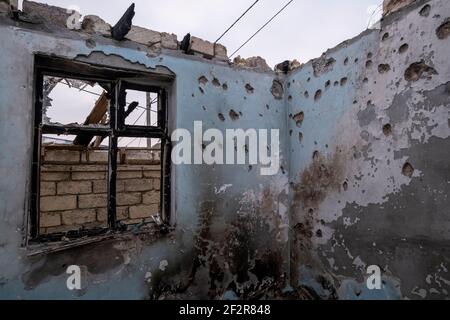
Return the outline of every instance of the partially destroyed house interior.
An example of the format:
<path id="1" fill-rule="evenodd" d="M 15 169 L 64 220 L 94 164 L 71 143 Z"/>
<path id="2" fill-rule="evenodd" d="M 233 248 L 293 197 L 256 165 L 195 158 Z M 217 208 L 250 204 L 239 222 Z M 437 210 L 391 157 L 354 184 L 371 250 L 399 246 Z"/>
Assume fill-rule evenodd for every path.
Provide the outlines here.
<path id="1" fill-rule="evenodd" d="M 19 10 L 18 1 L 0 0 L 0 38 L 2 58 L 0 77 L 0 299 L 240 299 L 249 300 L 272 299 L 288 300 L 449 299 L 450 287 L 450 3 L 446 0 L 384 0 L 382 21 L 309 62 L 285 61 L 271 69 L 262 57 L 229 59 L 225 46 L 195 37 L 155 31 L 132 25 L 136 7 L 131 5 L 120 20 L 108 22 L 97 16 L 87 14 L 70 26 L 71 10 L 25 0 Z M 173 132 L 181 128 L 193 133 L 199 120 L 206 129 L 280 130 L 280 168 L 275 176 L 260 175 L 260 165 L 194 164 L 172 164 Z M 67 291 L 67 266 L 80 265 L 83 272 L 82 290 Z M 383 273 L 382 290 L 369 290 L 366 285 L 368 266 L 378 265 Z M 208 140 L 194 138 L 192 148 L 207 149 Z"/>

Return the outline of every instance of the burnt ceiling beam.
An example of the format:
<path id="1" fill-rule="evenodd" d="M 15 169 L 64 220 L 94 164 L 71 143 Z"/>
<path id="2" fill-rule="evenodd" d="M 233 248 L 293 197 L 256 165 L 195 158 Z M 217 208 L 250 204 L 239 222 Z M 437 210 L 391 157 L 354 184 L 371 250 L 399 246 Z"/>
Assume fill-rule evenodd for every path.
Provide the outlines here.
<path id="1" fill-rule="evenodd" d="M 133 3 L 127 10 L 121 18 L 113 28 L 112 27 L 111 34 L 113 39 L 120 41 L 124 40 L 126 36 L 130 31 L 132 26 L 132 21 L 135 15 L 135 4 Z"/>

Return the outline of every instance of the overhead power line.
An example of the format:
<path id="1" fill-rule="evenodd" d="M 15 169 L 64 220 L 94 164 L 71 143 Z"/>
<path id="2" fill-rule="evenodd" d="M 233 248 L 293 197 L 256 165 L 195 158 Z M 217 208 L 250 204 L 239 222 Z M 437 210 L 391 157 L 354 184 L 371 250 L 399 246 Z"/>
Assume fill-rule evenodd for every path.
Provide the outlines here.
<path id="1" fill-rule="evenodd" d="M 257 0 L 239 17 L 220 37 L 213 43 L 215 44 L 223 38 L 238 22 L 259 2 L 259 0 Z"/>
<path id="2" fill-rule="evenodd" d="M 230 55 L 230 59 L 231 58 L 238 52 L 247 44 L 260 32 L 269 24 L 281 13 L 295 0 L 291 0 L 282 8 L 267 22 L 256 32 L 242 45 L 234 52 Z"/>

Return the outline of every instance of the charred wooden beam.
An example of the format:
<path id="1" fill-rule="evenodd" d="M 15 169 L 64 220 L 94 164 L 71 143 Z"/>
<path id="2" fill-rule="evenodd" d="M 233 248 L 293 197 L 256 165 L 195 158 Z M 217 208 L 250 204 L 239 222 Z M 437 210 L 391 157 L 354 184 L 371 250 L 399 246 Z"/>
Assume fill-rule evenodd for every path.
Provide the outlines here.
<path id="1" fill-rule="evenodd" d="M 122 17 L 112 29 L 111 32 L 112 38 L 119 41 L 124 40 L 126 35 L 128 34 L 131 29 L 132 25 L 132 21 L 135 15 L 135 4 L 133 3 L 127 10 Z"/>
<path id="2" fill-rule="evenodd" d="M 104 93 L 100 96 L 90 114 L 87 118 L 84 124 L 86 126 L 99 124 L 103 121 L 108 110 L 109 101 L 107 93 L 103 92 Z M 75 145 L 84 146 L 88 146 L 94 137 L 94 136 L 90 134 L 83 133 L 78 135 L 75 139 L 73 143 Z"/>

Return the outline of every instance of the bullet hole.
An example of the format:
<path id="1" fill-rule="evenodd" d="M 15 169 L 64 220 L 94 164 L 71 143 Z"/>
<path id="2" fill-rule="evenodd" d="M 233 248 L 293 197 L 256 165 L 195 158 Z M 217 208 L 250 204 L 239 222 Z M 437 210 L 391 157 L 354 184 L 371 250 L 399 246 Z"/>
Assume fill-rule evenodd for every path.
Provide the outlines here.
<path id="1" fill-rule="evenodd" d="M 407 162 L 403 167 L 402 172 L 403 175 L 407 177 L 412 178 L 414 174 L 415 169 L 414 168 L 411 164 Z"/>
<path id="2" fill-rule="evenodd" d="M 294 98 L 290 95 L 288 98 L 288 101 L 292 101 L 293 99 Z"/>
<path id="3" fill-rule="evenodd" d="M 203 143 L 202 145 L 202 149 L 203 151 L 206 150 L 207 147 L 206 144 Z"/>
<path id="4" fill-rule="evenodd" d="M 436 33 L 438 39 L 443 40 L 449 37 L 450 33 L 450 18 L 447 18 L 445 22 L 437 28 Z"/>
<path id="5" fill-rule="evenodd" d="M 373 55 L 370 51 L 367 56 L 367 59 L 371 59 L 373 56 Z"/>
<path id="6" fill-rule="evenodd" d="M 240 116 L 238 113 L 233 110 L 231 110 L 229 114 L 230 117 L 232 121 L 236 121 L 239 120 Z"/>
<path id="7" fill-rule="evenodd" d="M 321 98 L 322 94 L 322 90 L 317 90 L 315 94 L 314 100 L 317 101 Z"/>
<path id="8" fill-rule="evenodd" d="M 349 188 L 348 183 L 349 182 L 345 182 L 344 181 L 343 186 L 344 191 L 348 191 L 348 186 Z"/>
<path id="9" fill-rule="evenodd" d="M 297 114 L 293 117 L 293 119 L 296 123 L 297 127 L 301 127 L 305 118 L 304 112 L 301 112 Z"/>
<path id="10" fill-rule="evenodd" d="M 330 87 L 331 83 L 331 82 L 329 79 L 325 84 L 325 88 L 328 89 Z"/>
<path id="11" fill-rule="evenodd" d="M 272 85 L 271 92 L 275 99 L 280 100 L 282 99 L 284 94 L 284 90 L 283 86 L 281 82 L 277 80 L 274 80 Z"/>
<path id="12" fill-rule="evenodd" d="M 367 77 L 363 79 L 363 83 L 366 84 L 367 84 L 369 80 L 368 79 Z"/>
<path id="13" fill-rule="evenodd" d="M 345 77 L 340 80 L 340 84 L 341 86 L 345 86 L 347 83 L 348 79 Z"/>
<path id="14" fill-rule="evenodd" d="M 353 103 L 355 105 L 359 102 L 356 100 L 354 100 Z"/>
<path id="15" fill-rule="evenodd" d="M 289 134 L 292 138 L 293 132 L 292 128 L 289 132 Z"/>
<path id="16" fill-rule="evenodd" d="M 221 113 L 219 113 L 218 116 L 220 120 L 220 121 L 225 122 L 225 120 L 226 120 L 224 115 Z"/>
<path id="17" fill-rule="evenodd" d="M 267 104 L 266 105 L 266 109 L 269 110 L 270 110 L 270 106 Z"/>
<path id="18" fill-rule="evenodd" d="M 322 238 L 323 237 L 323 233 L 322 230 L 318 229 L 320 230 L 317 230 L 316 235 L 317 238 Z"/>
<path id="19" fill-rule="evenodd" d="M 428 17 L 430 13 L 431 9 L 431 6 L 430 5 L 426 5 L 420 10 L 419 14 L 424 17 Z"/>
<path id="20" fill-rule="evenodd" d="M 386 32 L 382 37 L 382 41 L 384 41 L 388 39 L 389 37 L 389 33 Z"/>
<path id="21" fill-rule="evenodd" d="M 199 91 L 203 94 L 205 93 L 203 89 L 204 88 L 199 87 Z"/>
<path id="22" fill-rule="evenodd" d="M 372 60 L 368 60 L 366 63 L 366 68 L 370 68 L 374 65 L 373 64 Z"/>
<path id="23" fill-rule="evenodd" d="M 389 72 L 391 69 L 389 64 L 380 64 L 378 67 L 378 71 L 381 75 L 382 74 Z"/>
<path id="24" fill-rule="evenodd" d="M 313 159 L 314 161 L 318 161 L 320 159 L 320 155 L 319 151 L 315 151 L 313 154 Z"/>
<path id="25" fill-rule="evenodd" d="M 309 98 L 309 93 L 310 92 L 306 91 L 305 90 L 304 95 L 305 98 Z"/>
<path id="26" fill-rule="evenodd" d="M 335 81 L 334 84 L 335 87 L 339 85 L 339 81 Z"/>
<path id="27" fill-rule="evenodd" d="M 405 43 L 405 44 L 402 45 L 399 49 L 399 53 L 402 54 L 408 51 L 409 47 L 409 45 Z"/>
<path id="28" fill-rule="evenodd" d="M 228 90 L 228 86 L 227 83 L 224 83 L 222 86 L 223 90 Z"/>
<path id="29" fill-rule="evenodd" d="M 383 127 L 383 131 L 384 135 L 388 137 L 389 136 L 392 134 L 392 125 L 390 124 L 385 124 Z"/>
<path id="30" fill-rule="evenodd" d="M 310 82 L 311 80 L 310 76 L 307 80 L 307 82 Z"/>
<path id="31" fill-rule="evenodd" d="M 87 47 L 92 49 L 92 48 L 96 47 L 96 43 L 95 41 L 91 39 L 87 39 L 86 42 L 85 41 Z"/>
<path id="32" fill-rule="evenodd" d="M 280 166 L 280 169 L 283 175 L 287 174 L 286 173 L 286 172 L 283 166 Z"/>
<path id="33" fill-rule="evenodd" d="M 349 62 L 349 58 L 347 56 L 344 61 L 344 65 L 347 66 Z"/>
<path id="34" fill-rule="evenodd" d="M 202 106 L 203 110 L 206 111 L 207 110 L 205 106 Z"/>
<path id="35" fill-rule="evenodd" d="M 216 78 L 214 78 L 212 82 L 213 85 L 217 87 L 220 87 L 221 85 L 220 81 Z"/>
<path id="36" fill-rule="evenodd" d="M 437 75 L 438 73 L 433 67 L 426 65 L 423 59 L 422 61 L 413 63 L 407 69 L 404 76 L 407 81 L 414 82 L 424 78 L 431 79 L 433 75 Z"/>
<path id="37" fill-rule="evenodd" d="M 254 93 L 254 89 L 250 84 L 246 84 L 245 86 L 245 90 L 246 88 L 247 93 L 252 94 Z"/>
<path id="38" fill-rule="evenodd" d="M 302 132 L 300 132 L 299 135 L 299 139 L 300 143 L 302 143 L 304 138 L 304 136 Z"/>
<path id="39" fill-rule="evenodd" d="M 357 57 L 354 61 L 355 65 L 356 64 L 360 61 L 359 60 Z"/>
<path id="40" fill-rule="evenodd" d="M 199 84 L 201 85 L 205 85 L 209 82 L 207 78 L 205 76 L 201 76 L 198 80 Z"/>
<path id="41" fill-rule="evenodd" d="M 252 165 L 249 165 L 248 170 L 250 173 L 252 171 L 253 167 Z"/>

